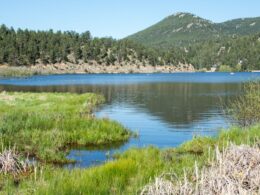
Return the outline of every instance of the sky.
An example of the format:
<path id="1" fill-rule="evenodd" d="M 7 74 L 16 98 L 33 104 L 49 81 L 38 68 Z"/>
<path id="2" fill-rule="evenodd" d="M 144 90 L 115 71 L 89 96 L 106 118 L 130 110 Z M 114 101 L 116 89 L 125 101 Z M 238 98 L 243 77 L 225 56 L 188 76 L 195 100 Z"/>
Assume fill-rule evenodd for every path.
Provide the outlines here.
<path id="1" fill-rule="evenodd" d="M 111 36 L 118 39 L 122 38 L 144 29 L 158 22 L 164 18 L 177 12 L 189 12 L 214 22 L 221 22 L 235 18 L 254 17 L 260 16 L 260 0 L 0 0 L 0 24 L 4 24 L 10 27 L 35 30 L 49 30 L 49 29 L 66 31 L 67 30 L 73 30 L 80 33 L 89 30 L 93 36 L 102 37 L 107 37 Z"/>

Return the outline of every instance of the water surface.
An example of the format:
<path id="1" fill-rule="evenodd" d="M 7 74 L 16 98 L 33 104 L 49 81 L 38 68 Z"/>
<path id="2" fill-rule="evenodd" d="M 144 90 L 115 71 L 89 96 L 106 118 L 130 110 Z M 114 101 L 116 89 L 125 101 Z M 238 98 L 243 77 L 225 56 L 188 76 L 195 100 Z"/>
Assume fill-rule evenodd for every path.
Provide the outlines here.
<path id="1" fill-rule="evenodd" d="M 260 78 L 260 73 L 236 73 L 232 75 L 228 73 L 175 73 L 173 74 L 119 74 L 115 75 L 111 74 L 87 75 L 60 75 L 36 76 L 28 78 L 4 78 L 0 79 L 0 90 L 13 91 L 56 92 L 69 92 L 78 93 L 93 92 L 103 94 L 106 98 L 106 103 L 99 108 L 95 114 L 98 117 L 108 117 L 121 123 L 128 128 L 139 133 L 139 138 L 131 138 L 129 142 L 101 148 L 87 148 L 73 149 L 67 157 L 78 161 L 74 166 L 84 167 L 101 163 L 109 158 L 107 157 L 118 151 L 123 151 L 131 147 L 142 147 L 153 145 L 160 148 L 175 147 L 190 139 L 195 135 L 203 135 L 212 136 L 216 135 L 221 128 L 225 128 L 229 126 L 229 122 L 223 114 L 220 102 L 228 102 L 234 98 L 242 92 L 242 83 L 253 79 Z"/>

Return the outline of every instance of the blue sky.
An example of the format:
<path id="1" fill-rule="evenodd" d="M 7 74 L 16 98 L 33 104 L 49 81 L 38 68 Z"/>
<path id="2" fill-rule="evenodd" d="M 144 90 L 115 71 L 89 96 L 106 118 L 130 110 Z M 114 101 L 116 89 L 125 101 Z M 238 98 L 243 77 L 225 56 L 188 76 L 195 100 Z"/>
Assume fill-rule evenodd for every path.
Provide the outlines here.
<path id="1" fill-rule="evenodd" d="M 234 18 L 245 17 L 253 17 L 260 16 L 260 0 L 73 0 L 0 0 L 0 5 L 1 9 L 0 16 L 0 24 L 5 24 L 9 26 L 38 30 L 46 30 L 50 29 L 59 30 L 74 30 L 78 32 L 89 30 L 93 36 L 111 36 L 115 38 L 121 38 L 141 30 L 159 21 L 167 16 L 177 12 L 190 12 L 215 22 L 220 22 Z"/>

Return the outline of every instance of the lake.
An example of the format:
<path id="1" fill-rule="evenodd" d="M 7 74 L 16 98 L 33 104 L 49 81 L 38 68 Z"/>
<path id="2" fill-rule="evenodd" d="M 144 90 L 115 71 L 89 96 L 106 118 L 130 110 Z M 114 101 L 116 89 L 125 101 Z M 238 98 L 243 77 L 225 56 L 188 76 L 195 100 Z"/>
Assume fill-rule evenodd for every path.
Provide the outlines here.
<path id="1" fill-rule="evenodd" d="M 100 106 L 94 114 L 98 117 L 107 117 L 121 123 L 126 127 L 133 131 L 138 132 L 138 138 L 131 138 L 128 142 L 101 148 L 75 148 L 69 153 L 68 158 L 77 160 L 76 165 L 68 165 L 68 167 L 85 167 L 98 164 L 108 160 L 110 155 L 116 152 L 121 152 L 132 147 L 143 147 L 151 145 L 161 148 L 174 147 L 179 145 L 195 136 L 200 135 L 213 136 L 217 134 L 219 130 L 230 126 L 230 122 L 223 113 L 222 102 L 227 103 L 241 94 L 243 88 L 242 83 L 251 80 L 260 78 L 260 73 L 237 73 L 233 74 L 227 73 L 173 73 L 171 74 L 116 74 L 62 75 L 35 76 L 28 78 L 0 78 L 0 91 L 21 91 L 44 92 L 66 92 L 79 93 L 92 92 L 102 94 L 106 97 L 106 103 Z"/>

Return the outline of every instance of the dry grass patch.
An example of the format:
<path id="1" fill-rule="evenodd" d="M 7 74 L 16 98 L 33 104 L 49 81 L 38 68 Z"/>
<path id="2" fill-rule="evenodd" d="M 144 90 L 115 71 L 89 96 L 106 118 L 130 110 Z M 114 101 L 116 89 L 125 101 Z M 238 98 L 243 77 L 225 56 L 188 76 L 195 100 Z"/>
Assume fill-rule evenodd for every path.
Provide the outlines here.
<path id="1" fill-rule="evenodd" d="M 20 155 L 19 155 L 15 149 L 4 149 L 0 154 L 0 173 L 8 174 L 17 175 L 21 173 L 25 172 L 29 169 L 29 165 L 26 161 L 22 160 Z"/>
<path id="2" fill-rule="evenodd" d="M 260 149 L 257 147 L 251 147 L 244 145 L 238 146 L 232 145 L 221 153 L 217 147 L 216 151 L 215 158 L 210 167 L 204 167 L 200 171 L 195 163 L 194 175 L 189 177 L 184 173 L 184 180 L 179 180 L 173 177 L 169 180 L 164 179 L 164 177 L 156 178 L 154 183 L 148 185 L 142 190 L 141 195 L 160 195 L 158 194 L 168 195 L 176 194 L 177 195 L 189 195 L 193 194 L 197 195 L 234 194 L 260 194 Z"/>

